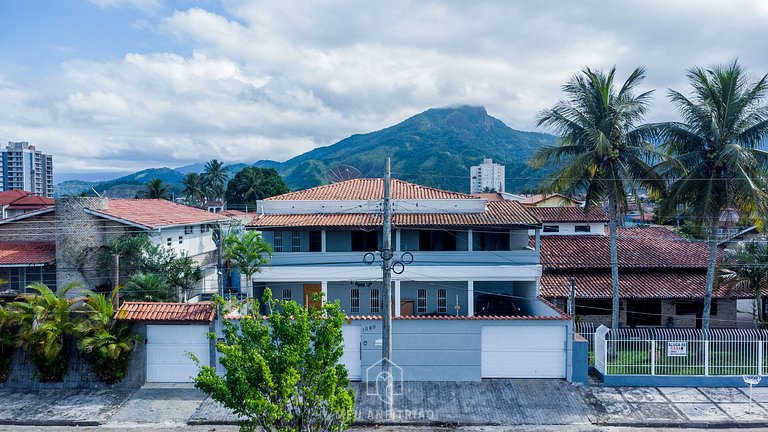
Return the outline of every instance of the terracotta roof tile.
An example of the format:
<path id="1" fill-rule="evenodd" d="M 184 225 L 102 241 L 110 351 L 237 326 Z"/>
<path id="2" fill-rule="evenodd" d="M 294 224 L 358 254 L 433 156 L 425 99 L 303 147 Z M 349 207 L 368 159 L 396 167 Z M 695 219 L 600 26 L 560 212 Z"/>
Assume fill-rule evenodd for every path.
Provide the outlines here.
<path id="1" fill-rule="evenodd" d="M 528 207 L 527 210 L 538 218 L 543 222 L 609 222 L 609 215 L 601 209 L 590 209 L 587 213 L 583 207 Z"/>
<path id="2" fill-rule="evenodd" d="M 618 241 L 618 254 L 620 269 L 633 268 L 707 268 L 708 247 L 706 243 L 689 241 L 663 228 L 628 228 L 619 230 Z M 591 269 L 610 268 L 610 238 L 606 235 L 554 235 L 541 237 L 541 262 L 544 268 L 557 269 Z"/>
<path id="3" fill-rule="evenodd" d="M 514 201 L 487 202 L 486 211 L 482 213 L 394 213 L 393 218 L 394 226 L 406 227 L 411 226 L 481 226 L 540 225 L 539 220 L 528 212 L 526 208 Z M 335 214 L 269 214 L 256 217 L 248 226 L 261 228 L 276 227 L 377 227 L 382 225 L 382 216 L 377 214 L 345 213 Z"/>
<path id="4" fill-rule="evenodd" d="M 123 220 L 152 229 L 175 225 L 198 224 L 228 220 L 227 217 L 196 208 L 160 199 L 109 199 L 107 210 L 89 210 L 94 214 L 107 216 Z"/>
<path id="5" fill-rule="evenodd" d="M 619 290 L 621 298 L 647 298 L 680 299 L 703 298 L 707 271 L 683 270 L 669 271 L 619 271 Z M 610 271 L 574 272 L 577 298 L 586 298 L 605 299 L 612 298 L 612 287 Z M 570 288 L 570 273 L 561 272 L 545 271 L 541 278 L 541 296 L 563 298 L 568 297 Z M 731 293 L 724 287 L 717 287 L 713 295 L 718 298 L 731 297 Z"/>
<path id="6" fill-rule="evenodd" d="M 34 265 L 49 264 L 55 262 L 55 243 L 51 242 L 0 242 L 0 266 L 7 265 L 24 265 L 22 264 Z"/>
<path id="7" fill-rule="evenodd" d="M 558 197 L 568 201 L 570 201 L 578 203 L 580 201 L 570 198 L 569 198 L 564 195 L 556 193 L 550 194 L 537 194 L 526 197 L 519 202 L 527 206 L 532 206 L 537 204 L 549 198 Z"/>
<path id="8" fill-rule="evenodd" d="M 289 193 L 268 198 L 265 200 L 383 200 L 383 179 L 377 178 L 359 178 Z M 393 199 L 409 200 L 430 199 L 480 199 L 475 196 L 423 186 L 396 179 L 391 179 L 391 194 Z"/>
<path id="9" fill-rule="evenodd" d="M 36 195 L 32 192 L 20 190 L 9 190 L 11 191 L 0 192 L 0 206 L 7 206 L 11 209 L 23 210 L 24 209 L 34 209 L 55 205 L 55 199 Z"/>
<path id="10" fill-rule="evenodd" d="M 156 322 L 160 321 L 169 322 L 212 322 L 215 316 L 216 308 L 214 302 L 184 303 L 133 302 L 124 302 L 114 316 L 117 319 L 131 321 L 141 321 Z"/>

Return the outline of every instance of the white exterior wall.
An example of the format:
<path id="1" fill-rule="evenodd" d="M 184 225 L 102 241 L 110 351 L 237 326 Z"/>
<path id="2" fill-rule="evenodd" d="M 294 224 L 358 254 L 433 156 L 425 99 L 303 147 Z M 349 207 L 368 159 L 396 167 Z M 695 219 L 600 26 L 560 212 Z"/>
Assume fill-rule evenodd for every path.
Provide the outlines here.
<path id="1" fill-rule="evenodd" d="M 185 227 L 181 226 L 177 227 L 160 229 L 149 233 L 152 243 L 164 248 L 169 248 L 168 243 L 170 237 L 170 248 L 178 254 L 185 253 L 189 256 L 193 256 L 213 251 L 217 248 L 212 237 L 212 229 L 205 233 L 200 233 L 200 225 L 192 225 L 193 229 L 191 234 L 185 234 Z"/>
<path id="2" fill-rule="evenodd" d="M 502 165 L 494 164 L 491 159 L 484 159 L 483 164 L 476 166 L 470 167 L 470 193 L 482 193 L 485 188 L 493 189 L 497 192 L 505 192 L 505 167 Z"/>
<path id="3" fill-rule="evenodd" d="M 547 232 L 542 228 L 541 234 L 542 236 L 551 235 L 605 235 L 605 224 L 602 222 L 545 222 L 543 227 L 552 226 L 559 226 L 559 232 Z M 576 232 L 576 225 L 581 226 L 588 225 L 590 228 L 590 232 Z M 528 230 L 529 236 L 535 235 L 535 230 Z"/>

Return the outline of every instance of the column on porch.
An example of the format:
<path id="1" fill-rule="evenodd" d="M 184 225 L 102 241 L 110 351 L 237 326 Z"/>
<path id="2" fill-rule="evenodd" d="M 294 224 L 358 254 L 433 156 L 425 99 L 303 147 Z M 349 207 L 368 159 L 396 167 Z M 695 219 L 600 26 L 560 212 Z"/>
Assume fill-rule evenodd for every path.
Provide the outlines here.
<path id="1" fill-rule="evenodd" d="M 474 282 L 473 280 L 469 280 L 468 282 L 467 280 L 467 289 L 468 299 L 467 316 L 474 316 Z"/>
<path id="2" fill-rule="evenodd" d="M 394 316 L 401 316 L 401 280 L 394 280 Z"/>

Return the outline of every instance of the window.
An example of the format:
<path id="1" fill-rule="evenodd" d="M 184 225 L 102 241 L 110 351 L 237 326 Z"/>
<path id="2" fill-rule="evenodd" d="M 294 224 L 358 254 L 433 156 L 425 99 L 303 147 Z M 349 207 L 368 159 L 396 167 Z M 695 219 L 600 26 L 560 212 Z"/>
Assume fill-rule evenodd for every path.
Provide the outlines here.
<path id="1" fill-rule="evenodd" d="M 693 301 L 677 301 L 675 304 L 675 313 L 678 315 L 692 315 L 701 316 L 703 312 L 703 301 L 691 300 Z M 711 304 L 711 315 L 717 315 L 717 301 L 713 300 Z"/>
<path id="2" fill-rule="evenodd" d="M 575 232 L 578 232 L 587 233 L 591 232 L 591 227 L 588 225 L 576 225 L 575 228 Z"/>
<path id="3" fill-rule="evenodd" d="M 322 231 L 309 231 L 309 252 L 321 252 L 322 248 Z"/>
<path id="4" fill-rule="evenodd" d="M 503 251 L 510 250 L 510 237 L 509 232 L 481 232 L 473 234 L 476 240 L 474 249 L 480 251 Z"/>
<path id="5" fill-rule="evenodd" d="M 351 251 L 358 252 L 362 252 L 375 251 L 379 249 L 378 243 L 379 233 L 378 231 L 351 231 Z"/>
<path id="6" fill-rule="evenodd" d="M 446 289 L 440 287 L 437 291 L 437 313 L 447 313 L 447 294 Z"/>
<path id="7" fill-rule="evenodd" d="M 558 233 L 559 231 L 559 226 L 557 225 L 545 225 L 543 228 L 543 232 L 548 233 Z"/>
<path id="8" fill-rule="evenodd" d="M 577 299 L 575 307 L 575 315 L 612 315 L 612 299 Z"/>
<path id="9" fill-rule="evenodd" d="M 179 244 L 183 244 L 183 236 L 179 236 L 178 238 L 178 242 Z"/>
<path id="10" fill-rule="evenodd" d="M 370 303 L 370 313 L 374 314 L 379 313 L 380 313 L 380 304 L 379 289 L 371 289 L 370 292 L 371 296 Z"/>
<path id="11" fill-rule="evenodd" d="M 427 290 L 425 289 L 418 289 L 417 294 L 417 313 L 426 313 L 427 311 Z"/>
<path id="12" fill-rule="evenodd" d="M 292 231 L 291 234 L 291 251 L 294 252 L 300 252 L 301 250 L 301 232 L 299 231 Z"/>
<path id="13" fill-rule="evenodd" d="M 282 289 L 282 300 L 287 301 L 293 300 L 292 299 L 292 293 L 291 289 Z"/>
<path id="14" fill-rule="evenodd" d="M 210 226 L 205 224 L 204 225 L 200 225 L 200 233 L 206 233 L 210 231 Z"/>
<path id="15" fill-rule="evenodd" d="M 419 251 L 456 251 L 456 233 L 449 231 L 437 231 L 423 230 L 419 232 Z"/>
<path id="16" fill-rule="evenodd" d="M 627 326 L 631 327 L 640 326 L 658 326 L 662 325 L 661 312 L 661 301 L 649 299 L 637 300 L 630 299 L 626 301 L 627 322 Z"/>
<path id="17" fill-rule="evenodd" d="M 167 247 L 171 247 L 172 245 L 172 238 L 170 237 L 168 237 L 166 243 L 167 243 Z"/>
<path id="18" fill-rule="evenodd" d="M 350 313 L 360 313 L 360 293 L 358 288 L 352 288 L 350 292 Z"/>
<path id="19" fill-rule="evenodd" d="M 187 235 L 192 234 L 193 232 L 193 226 L 185 226 L 184 229 L 184 234 Z"/>
<path id="20" fill-rule="evenodd" d="M 283 252 L 283 244 L 282 231 L 276 231 L 274 232 L 273 241 L 273 248 L 274 252 Z"/>

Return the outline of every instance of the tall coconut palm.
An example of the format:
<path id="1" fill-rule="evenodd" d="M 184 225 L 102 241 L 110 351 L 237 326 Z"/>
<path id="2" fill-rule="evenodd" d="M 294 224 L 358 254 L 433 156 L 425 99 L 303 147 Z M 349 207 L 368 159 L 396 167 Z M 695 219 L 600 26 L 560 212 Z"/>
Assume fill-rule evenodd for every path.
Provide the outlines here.
<path id="1" fill-rule="evenodd" d="M 214 200 L 223 198 L 225 193 L 225 189 L 228 178 L 227 167 L 225 167 L 223 163 L 215 159 L 213 159 L 205 164 L 203 175 L 207 197 Z"/>
<path id="2" fill-rule="evenodd" d="M 653 193 L 663 190 L 663 182 L 654 174 L 650 161 L 659 156 L 651 144 L 643 140 L 643 129 L 640 124 L 649 106 L 652 92 L 635 93 L 637 88 L 644 78 L 645 72 L 643 68 L 635 69 L 617 91 L 614 84 L 615 67 L 607 73 L 587 68 L 578 75 L 573 76 L 563 87 L 567 99 L 558 102 L 553 108 L 545 110 L 539 116 L 538 125 L 548 127 L 560 136 L 558 145 L 545 147 L 539 150 L 528 163 L 537 169 L 549 164 L 561 164 L 560 168 L 543 181 L 541 188 L 544 193 L 558 192 L 570 197 L 580 193 L 586 196 L 585 212 L 607 200 L 610 219 L 610 240 L 612 292 L 612 328 L 619 328 L 619 288 L 617 234 L 620 214 L 627 210 L 629 196 L 638 196 L 637 190 L 642 186 Z"/>
<path id="3" fill-rule="evenodd" d="M 191 205 L 201 205 L 205 199 L 205 187 L 203 177 L 197 173 L 191 172 L 186 174 L 182 181 L 184 188 L 183 192 L 186 197 L 187 203 Z"/>
<path id="4" fill-rule="evenodd" d="M 171 196 L 171 186 L 164 183 L 162 179 L 154 178 L 147 182 L 144 187 L 144 190 L 139 191 L 138 196 L 143 198 L 154 199 L 169 199 Z"/>
<path id="5" fill-rule="evenodd" d="M 680 113 L 682 121 L 654 125 L 666 151 L 678 160 L 681 168 L 677 171 L 661 210 L 662 214 L 672 214 L 680 204 L 684 206 L 692 222 L 707 231 L 709 244 L 709 262 L 706 281 L 702 319 L 702 329 L 709 330 L 711 305 L 717 256 L 717 227 L 721 213 L 728 207 L 736 208 L 746 216 L 762 220 L 768 207 L 767 186 L 765 177 L 768 166 L 768 153 L 759 148 L 768 136 L 768 106 L 762 104 L 768 90 L 767 75 L 756 81 L 751 80 L 742 67 L 735 61 L 727 65 L 707 69 L 696 67 L 690 69 L 687 76 L 693 91 L 690 98 L 674 90 L 669 90 L 669 97 Z"/>
<path id="6" fill-rule="evenodd" d="M 272 249 L 263 239 L 261 233 L 254 231 L 247 231 L 242 234 L 237 234 L 233 233 L 225 237 L 223 241 L 223 257 L 231 262 L 238 271 L 246 276 L 247 284 L 247 292 L 252 295 L 251 291 L 252 279 L 254 274 L 258 273 L 263 265 L 268 265 L 272 254 Z"/>

